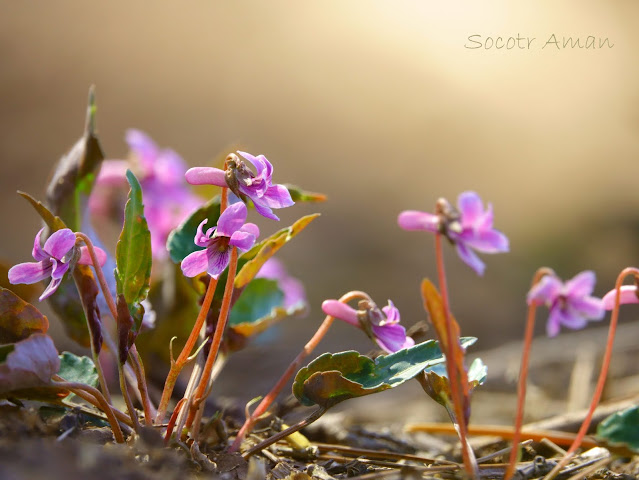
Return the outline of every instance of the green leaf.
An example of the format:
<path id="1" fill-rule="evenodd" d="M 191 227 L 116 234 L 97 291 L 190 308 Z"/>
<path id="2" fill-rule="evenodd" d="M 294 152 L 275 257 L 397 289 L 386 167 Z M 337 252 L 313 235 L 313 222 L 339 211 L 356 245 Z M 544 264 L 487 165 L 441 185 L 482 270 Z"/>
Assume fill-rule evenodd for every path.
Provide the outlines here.
<path id="1" fill-rule="evenodd" d="M 628 448 L 634 452 L 639 453 L 639 406 L 633 406 L 621 411 L 613 414 L 602 421 L 597 428 L 597 438 L 602 439 L 612 446 L 623 446 Z"/>
<path id="2" fill-rule="evenodd" d="M 281 306 L 283 301 L 284 295 L 278 287 L 277 281 L 264 278 L 257 278 L 248 284 L 230 312 L 229 321 L 229 326 L 233 327 L 242 324 L 250 324 L 270 315 L 273 309 Z"/>
<path id="3" fill-rule="evenodd" d="M 83 216 L 93 184 L 98 174 L 104 155 L 95 131 L 95 114 L 96 108 L 94 91 L 93 86 L 90 90 L 84 134 L 76 143 L 67 154 L 61 158 L 54 171 L 46 192 L 48 206 L 54 215 L 59 215 L 66 225 L 74 231 L 80 231 Z"/>
<path id="4" fill-rule="evenodd" d="M 279 249 L 293 238 L 321 214 L 313 214 L 302 217 L 292 225 L 277 232 L 266 239 L 258 243 L 250 250 L 243 254 L 240 258 L 244 262 L 242 266 L 238 265 L 238 272 L 234 283 L 235 289 L 242 289 L 251 282 L 264 263 L 276 253 Z"/>
<path id="5" fill-rule="evenodd" d="M 438 364 L 427 372 L 423 381 L 420 381 L 425 392 L 437 402 L 446 407 L 450 407 L 452 412 L 451 394 L 450 383 L 448 379 L 445 364 Z M 480 358 L 476 358 L 472 363 L 468 372 L 468 386 L 469 394 L 475 388 L 485 382 L 487 375 L 487 367 Z"/>
<path id="6" fill-rule="evenodd" d="M 59 217 L 54 215 L 50 210 L 39 201 L 35 200 L 32 196 L 24 192 L 18 191 L 18 194 L 24 198 L 30 203 L 46 224 L 49 228 L 51 233 L 61 229 L 66 228 L 65 223 Z"/>
<path id="7" fill-rule="evenodd" d="M 140 303 L 147 297 L 150 286 L 150 280 L 152 261 L 150 232 L 145 218 L 141 187 L 136 176 L 128 169 L 126 175 L 131 188 L 125 208 L 125 216 L 123 228 L 116 247 L 116 268 L 115 273 L 117 294 L 122 294 L 136 322 L 137 328 L 142 319 L 141 314 L 138 319 Z"/>
<path id="8" fill-rule="evenodd" d="M 26 302 L 9 290 L 0 287 L 0 344 L 13 343 L 24 339 L 35 333 L 44 333 L 48 330 L 49 324 L 47 317 L 32 305 Z"/>
<path id="9" fill-rule="evenodd" d="M 85 356 L 80 357 L 68 352 L 64 352 L 59 356 L 60 360 L 60 367 L 58 375 L 68 382 L 75 382 L 85 384 L 96 388 L 98 384 L 98 374 L 92 359 Z M 64 400 L 67 402 L 74 399 L 75 395 L 71 394 Z"/>
<path id="10" fill-rule="evenodd" d="M 303 190 L 299 187 L 289 184 L 283 184 L 288 190 L 290 194 L 293 201 L 297 203 L 304 202 L 322 202 L 326 200 L 326 195 L 319 193 L 311 192 Z"/>
<path id="11" fill-rule="evenodd" d="M 437 341 L 432 340 L 425 342 L 389 355 L 378 357 L 375 361 L 354 351 L 350 351 L 333 354 L 323 354 L 297 373 L 293 386 L 293 393 L 302 404 L 308 406 L 316 404 L 324 408 L 329 408 L 344 400 L 374 393 L 398 386 L 414 377 L 426 369 L 443 362 L 444 358 Z M 468 337 L 461 340 L 465 347 L 473 343 L 477 339 Z"/>
<path id="12" fill-rule="evenodd" d="M 206 226 L 209 228 L 216 226 L 220 215 L 220 196 L 218 195 L 202 206 L 194 212 L 174 230 L 170 234 L 167 240 L 167 248 L 173 262 L 179 263 L 189 254 L 202 249 L 193 242 L 199 225 L 203 220 L 208 219 Z"/>

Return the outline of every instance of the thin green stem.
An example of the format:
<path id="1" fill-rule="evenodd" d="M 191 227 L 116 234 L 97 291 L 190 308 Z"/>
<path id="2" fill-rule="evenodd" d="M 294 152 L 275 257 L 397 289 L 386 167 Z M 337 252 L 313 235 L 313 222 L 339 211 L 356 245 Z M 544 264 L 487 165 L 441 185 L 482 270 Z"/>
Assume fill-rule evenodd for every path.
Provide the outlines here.
<path id="1" fill-rule="evenodd" d="M 524 341 L 518 385 L 517 410 L 515 420 L 513 439 L 513 444 L 509 458 L 509 464 L 505 473 L 504 480 L 510 480 L 515 470 L 520 448 L 519 444 L 521 436 L 521 432 L 526 393 L 527 379 L 529 360 L 534 331 L 536 307 L 536 303 L 533 301 L 528 305 L 528 310 Z M 545 275 L 554 275 L 554 273 L 550 268 L 542 267 L 535 274 L 532 281 L 531 288 L 535 286 Z"/>
<path id="2" fill-rule="evenodd" d="M 171 396 L 179 375 L 186 364 L 191 353 L 197 341 L 200 332 L 208 314 L 214 295 L 217 284 L 217 279 L 210 278 L 203 302 L 192 330 L 177 360 L 171 359 L 171 367 L 166 379 L 156 417 L 156 423 L 163 423 Z"/>
<path id="3" fill-rule="evenodd" d="M 452 324 L 445 272 L 441 234 L 436 232 L 435 239 L 436 261 L 437 265 L 439 285 L 444 308 L 446 329 L 446 368 L 451 390 L 451 398 L 453 403 L 454 411 L 459 427 L 459 434 L 464 465 L 467 473 L 471 478 L 478 478 L 478 468 L 475 459 L 474 454 L 469 446 L 467 438 L 467 425 L 464 410 L 464 399 L 460 390 L 460 382 L 458 376 L 457 366 L 455 363 L 455 353 L 459 346 L 454 338 L 452 338 Z M 461 364 L 459 368 L 465 368 Z"/>
<path id="4" fill-rule="evenodd" d="M 126 380 L 123 369 L 123 365 L 119 361 L 117 362 L 120 385 L 121 392 L 127 408 L 130 417 L 133 423 L 133 428 L 137 434 L 140 430 L 140 426 L 138 418 L 132 401 L 129 394 L 127 385 Z"/>
<path id="5" fill-rule="evenodd" d="M 153 405 L 149 396 L 144 367 L 141 357 L 135 345 L 132 345 L 129 353 L 128 358 L 136 377 L 145 419 L 145 424 L 150 427 L 153 423 L 153 420 L 155 416 L 155 408 Z"/>
<path id="6" fill-rule="evenodd" d="M 599 377 L 588 412 L 580 428 L 574 441 L 563 458 L 543 480 L 552 480 L 560 471 L 572 458 L 575 452 L 581 443 L 590 426 L 594 412 L 601 398 L 604 388 L 611 359 L 619 312 L 621 293 L 621 287 L 626 277 L 632 275 L 639 278 L 639 269 L 630 267 L 623 269 L 617 279 L 615 285 L 616 294 L 614 307 L 612 311 L 607 342 Z"/>
<path id="7" fill-rule="evenodd" d="M 241 428 L 229 450 L 232 453 L 238 450 L 243 440 L 252 429 L 258 418 L 263 415 L 274 401 L 293 375 L 298 371 L 304 359 L 312 352 L 327 333 L 334 320 L 333 316 L 327 316 L 313 336 L 307 343 L 302 350 L 291 363 L 272 389 L 262 400 L 250 416 L 247 417 L 244 424 Z M 340 298 L 339 301 L 345 303 L 357 298 L 363 298 L 370 301 L 370 297 L 366 293 L 358 291 L 351 291 Z"/>

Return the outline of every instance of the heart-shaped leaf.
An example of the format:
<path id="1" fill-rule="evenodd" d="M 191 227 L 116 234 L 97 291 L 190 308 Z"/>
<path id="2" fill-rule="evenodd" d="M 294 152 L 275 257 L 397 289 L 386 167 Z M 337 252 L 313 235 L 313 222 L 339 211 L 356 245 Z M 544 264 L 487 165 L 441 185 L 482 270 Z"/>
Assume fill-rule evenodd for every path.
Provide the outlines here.
<path id="1" fill-rule="evenodd" d="M 11 291 L 4 288 L 0 287 L 0 344 L 14 343 L 24 339 L 35 333 L 44 333 L 48 330 L 49 324 L 47 317 L 32 305 L 23 300 Z"/>
<path id="2" fill-rule="evenodd" d="M 50 337 L 42 333 L 36 333 L 23 340 L 14 344 L 0 346 L 0 396 L 4 396 L 10 393 L 41 386 L 50 383 L 51 377 L 58 372 L 60 365 L 58 354 Z"/>
<path id="3" fill-rule="evenodd" d="M 373 360 L 354 351 L 350 351 L 333 354 L 327 353 L 320 356 L 298 372 L 293 385 L 293 393 L 302 404 L 308 406 L 316 404 L 324 408 L 329 408 L 344 400 L 374 393 L 398 386 L 416 376 L 426 369 L 443 362 L 444 358 L 437 341 L 430 340 L 425 342 Z M 477 339 L 471 337 L 462 339 L 463 347 L 473 344 Z"/>
<path id="4" fill-rule="evenodd" d="M 125 325 L 127 332 L 119 331 L 120 338 L 130 338 L 123 350 L 128 351 L 131 342 L 139 332 L 145 310 L 141 303 L 145 300 L 149 292 L 152 261 L 150 232 L 144 214 L 144 209 L 141 186 L 133 173 L 127 169 L 126 177 L 131 187 L 125 209 L 125 216 L 123 228 L 116 247 L 116 267 L 115 274 L 117 295 L 125 300 L 133 322 L 129 325 Z M 132 339 L 129 333 L 129 329 L 133 335 Z M 124 325 L 119 325 L 121 331 Z M 120 298 L 117 303 L 121 303 Z"/>
<path id="5" fill-rule="evenodd" d="M 171 259 L 176 263 L 180 263 L 187 255 L 203 248 L 195 245 L 194 240 L 199 224 L 205 219 L 209 220 L 206 225 L 209 228 L 216 226 L 220 215 L 220 196 L 217 195 L 195 211 L 168 235 L 167 246 Z"/>
<path id="6" fill-rule="evenodd" d="M 69 352 L 64 352 L 59 356 L 60 360 L 60 366 L 58 375 L 68 382 L 75 382 L 85 384 L 96 388 L 98 384 L 98 374 L 92 359 L 85 356 L 77 356 Z M 64 400 L 67 402 L 75 398 L 75 394 L 71 394 Z"/>
<path id="7" fill-rule="evenodd" d="M 263 278 L 257 278 L 248 284 L 244 291 L 234 305 L 229 317 L 229 326 L 232 327 L 244 324 L 250 324 L 270 315 L 273 309 L 282 305 L 284 294 L 279 288 L 276 281 Z"/>
<path id="8" fill-rule="evenodd" d="M 639 406 L 632 406 L 622 411 L 614 413 L 602 421 L 597 428 L 597 438 L 602 439 L 612 446 L 624 446 L 635 452 L 639 453 Z"/>

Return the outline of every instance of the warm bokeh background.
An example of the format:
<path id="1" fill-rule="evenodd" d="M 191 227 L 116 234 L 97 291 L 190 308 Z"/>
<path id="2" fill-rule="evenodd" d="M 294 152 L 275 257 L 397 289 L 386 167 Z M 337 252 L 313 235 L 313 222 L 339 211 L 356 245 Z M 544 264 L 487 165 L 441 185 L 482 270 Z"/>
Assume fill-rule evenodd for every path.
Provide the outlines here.
<path id="1" fill-rule="evenodd" d="M 323 213 L 321 218 L 281 253 L 291 272 L 306 282 L 313 314 L 284 328 L 292 341 L 277 349 L 290 359 L 321 320 L 320 302 L 354 288 L 366 290 L 381 303 L 392 297 L 408 323 L 425 318 L 417 285 L 422 277 L 435 275 L 432 236 L 398 230 L 395 217 L 403 209 L 431 210 L 440 195 L 454 200 L 460 191 L 474 189 L 495 206 L 495 225 L 511 238 L 511 254 L 486 258 L 486 278 L 479 278 L 450 251 L 447 260 L 453 308 L 466 334 L 479 336 L 483 349 L 522 335 L 524 298 L 533 271 L 545 263 L 566 278 L 589 267 L 598 273 L 597 295 L 606 292 L 621 267 L 639 262 L 639 225 L 637 183 L 639 143 L 639 31 L 636 27 L 639 4 L 633 0 L 586 2 L 435 1 L 211 2 L 24 2 L 0 1 L 0 162 L 0 223 L 4 228 L 0 256 L 11 263 L 27 260 L 39 221 L 29 205 L 13 193 L 19 188 L 41 198 L 52 165 L 81 134 L 88 85 L 97 85 L 98 131 L 108 158 L 125 156 L 124 130 L 133 127 L 147 131 L 160 145 L 174 147 L 192 166 L 205 164 L 234 145 L 265 155 L 275 164 L 275 181 L 293 183 L 328 194 L 328 203 L 291 208 L 281 213 L 283 225 L 313 210 Z M 530 50 L 471 50 L 463 47 L 470 35 L 537 37 Z M 608 37 L 614 48 L 598 50 L 539 48 L 549 36 Z M 365 338 L 339 324 L 324 348 L 370 348 Z M 283 365 L 265 345 L 244 355 L 270 352 L 263 366 Z M 282 226 L 260 222 L 266 234 Z"/>

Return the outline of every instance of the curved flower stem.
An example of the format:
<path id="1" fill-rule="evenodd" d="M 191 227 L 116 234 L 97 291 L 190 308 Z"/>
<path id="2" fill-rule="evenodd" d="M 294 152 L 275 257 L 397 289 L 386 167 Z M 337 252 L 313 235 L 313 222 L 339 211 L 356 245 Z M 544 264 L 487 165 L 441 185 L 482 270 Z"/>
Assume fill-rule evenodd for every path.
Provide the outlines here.
<path id="1" fill-rule="evenodd" d="M 446 368 L 451 390 L 451 395 L 454 409 L 454 413 L 459 425 L 459 434 L 464 465 L 467 473 L 471 478 L 478 478 L 478 468 L 474 454 L 467 441 L 467 424 L 464 410 L 462 392 L 460 392 L 460 385 L 457 368 L 455 364 L 455 351 L 460 347 L 452 337 L 452 326 L 444 263 L 441 234 L 436 232 L 435 239 L 435 246 L 439 285 L 443 303 L 446 321 Z M 461 364 L 459 368 L 465 368 Z"/>
<path id="2" fill-rule="evenodd" d="M 189 413 L 186 424 L 187 428 L 191 426 L 197 410 L 206 397 L 205 392 L 207 391 L 209 379 L 218 353 L 222 338 L 228 319 L 233 292 L 238 260 L 238 252 L 237 247 L 232 247 L 227 279 L 223 298 L 219 316 L 207 359 L 200 380 L 199 384 L 194 394 L 194 400 Z"/>
<path id="3" fill-rule="evenodd" d="M 512 438 L 513 446 L 511 450 L 507 469 L 504 476 L 504 480 L 510 480 L 515 470 L 520 449 L 519 445 L 523 420 L 523 414 L 525 402 L 527 377 L 531 346 L 533 338 L 535 321 L 535 316 L 537 305 L 533 300 L 528 306 L 528 310 L 524 341 L 518 385 L 518 392 L 517 409 L 515 418 L 514 433 Z M 554 271 L 546 267 L 542 267 L 536 271 L 531 284 L 531 288 L 535 286 L 545 275 L 554 275 Z"/>
<path id="4" fill-rule="evenodd" d="M 148 393 L 144 366 L 140 355 L 134 343 L 129 351 L 129 361 L 135 374 L 137 381 L 138 389 L 140 393 L 141 401 L 143 407 L 145 419 L 145 425 L 151 426 L 155 417 L 155 408 L 152 403 Z"/>
<path id="5" fill-rule="evenodd" d="M 111 294 L 105 277 L 96 254 L 94 246 L 88 236 L 81 232 L 75 232 L 76 237 L 83 241 L 86 246 L 93 264 L 94 269 L 104 297 L 113 318 L 117 321 L 117 310 L 115 302 Z"/>
<path id="6" fill-rule="evenodd" d="M 621 287 L 625 278 L 630 275 L 639 276 L 639 269 L 630 267 L 622 270 L 617 279 L 615 285 L 616 292 L 614 308 L 612 310 L 608 337 L 599 377 L 588 412 L 580 428 L 574 441 L 563 458 L 543 480 L 552 480 L 566 464 L 571 460 L 585 435 L 591 423 L 594 412 L 602 395 L 609 368 L 618 320 L 620 304 L 621 291 Z"/>
<path id="7" fill-rule="evenodd" d="M 87 309 L 78 279 L 82 277 L 76 276 L 76 271 L 74 271 L 73 278 L 81 300 L 81 302 L 87 323 L 87 327 L 89 335 L 90 348 L 94 365 L 97 373 L 100 386 L 107 402 L 111 403 L 111 397 L 103 370 L 99 358 L 98 346 L 96 345 L 93 328 L 91 327 L 89 318 L 91 314 Z"/>
<path id="8" fill-rule="evenodd" d="M 156 417 L 156 423 L 163 423 L 170 399 L 177 379 L 181 371 L 188 361 L 188 359 L 197 341 L 200 332 L 208 314 L 214 295 L 217 284 L 217 279 L 210 278 L 203 302 L 192 330 L 180 354 L 176 360 L 171 359 L 171 367 L 166 379 L 161 399 Z"/>
<path id="9" fill-rule="evenodd" d="M 100 391 L 94 388 L 84 384 L 76 382 L 66 382 L 63 378 L 56 375 L 54 378 L 54 386 L 66 389 L 74 393 L 103 411 L 107 417 L 111 426 L 115 439 L 117 443 L 123 443 L 124 439 L 122 431 L 112 408 Z M 84 392 L 87 394 L 83 395 L 79 394 L 79 392 Z"/>
<path id="10" fill-rule="evenodd" d="M 298 431 L 312 423 L 321 417 L 328 409 L 324 407 L 320 407 L 312 413 L 310 416 L 296 424 L 286 429 L 279 432 L 253 447 L 241 456 L 245 459 L 247 459 L 254 454 L 284 438 Z"/>
<path id="11" fill-rule="evenodd" d="M 326 318 L 312 337 L 282 375 L 275 385 L 263 399 L 250 416 L 248 416 L 244 424 L 241 428 L 229 450 L 230 453 L 237 451 L 246 435 L 251 431 L 257 419 L 264 414 L 290 379 L 299 369 L 303 361 L 316 347 L 326 334 L 333 322 L 334 317 L 330 316 L 326 316 Z M 370 297 L 366 293 L 359 291 L 351 291 L 341 297 L 338 301 L 345 303 L 357 298 L 363 298 L 370 301 Z"/>
<path id="12" fill-rule="evenodd" d="M 215 361 L 209 379 L 205 396 L 207 396 L 214 382 L 222 371 L 228 360 L 228 355 L 226 355 L 222 352 L 220 352 Z M 190 434 L 193 439 L 197 441 L 201 422 L 204 411 L 204 402 L 200 402 L 199 406 L 196 412 Z"/>

